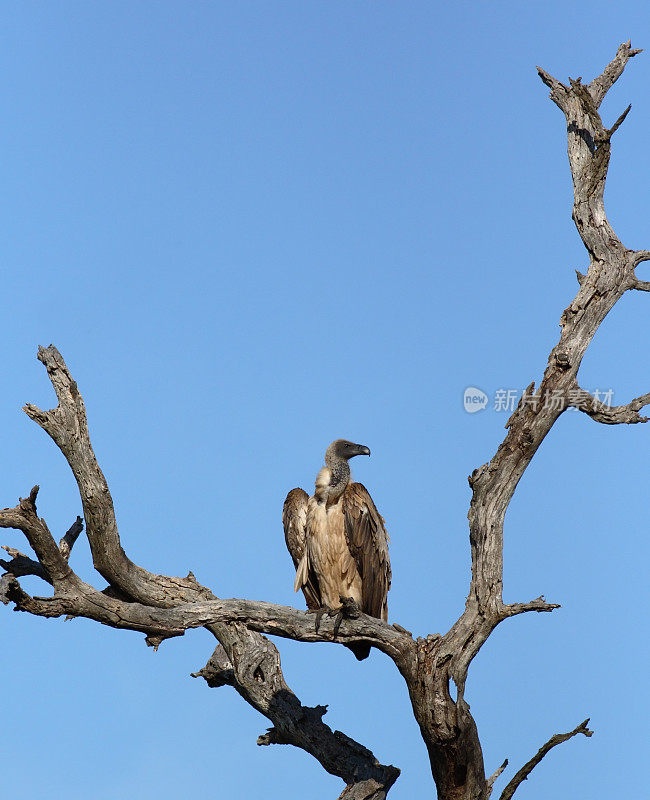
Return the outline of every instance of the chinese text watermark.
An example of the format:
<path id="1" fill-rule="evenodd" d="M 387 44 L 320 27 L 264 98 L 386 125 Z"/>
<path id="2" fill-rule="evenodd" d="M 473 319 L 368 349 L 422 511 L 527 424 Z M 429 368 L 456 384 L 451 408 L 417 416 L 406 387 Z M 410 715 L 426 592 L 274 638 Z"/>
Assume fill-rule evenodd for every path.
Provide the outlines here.
<path id="1" fill-rule="evenodd" d="M 477 387 L 469 386 L 463 392 L 463 408 L 468 413 L 473 414 L 488 408 L 497 412 L 513 413 L 520 402 L 535 411 L 540 409 L 561 411 L 567 408 L 575 407 L 585 396 L 585 392 L 581 390 L 574 390 L 564 391 L 556 389 L 542 395 L 538 394 L 524 394 L 521 390 L 510 388 L 498 388 L 490 395 Z M 590 392 L 592 399 L 609 409 L 613 404 L 614 390 L 610 388 L 606 390 L 596 389 Z"/>

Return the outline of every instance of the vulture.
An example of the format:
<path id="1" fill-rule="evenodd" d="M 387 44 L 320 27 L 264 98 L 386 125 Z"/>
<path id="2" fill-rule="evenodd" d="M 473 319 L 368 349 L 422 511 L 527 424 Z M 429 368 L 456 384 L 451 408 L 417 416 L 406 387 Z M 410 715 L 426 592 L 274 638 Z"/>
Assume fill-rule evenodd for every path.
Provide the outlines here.
<path id="1" fill-rule="evenodd" d="M 388 549 L 389 539 L 384 522 L 366 488 L 360 483 L 351 483 L 349 459 L 359 455 L 370 455 L 369 448 L 340 438 L 330 444 L 325 454 L 325 464 L 316 477 L 314 495 L 310 498 L 302 488 L 289 491 L 283 507 L 283 521 L 286 544 L 296 569 L 294 591 L 302 589 L 309 611 L 340 611 L 343 599 L 352 598 L 362 612 L 387 621 L 387 595 L 391 582 L 391 571 Z M 348 645 L 358 659 L 363 660 L 369 655 L 370 645 L 360 643 Z"/>

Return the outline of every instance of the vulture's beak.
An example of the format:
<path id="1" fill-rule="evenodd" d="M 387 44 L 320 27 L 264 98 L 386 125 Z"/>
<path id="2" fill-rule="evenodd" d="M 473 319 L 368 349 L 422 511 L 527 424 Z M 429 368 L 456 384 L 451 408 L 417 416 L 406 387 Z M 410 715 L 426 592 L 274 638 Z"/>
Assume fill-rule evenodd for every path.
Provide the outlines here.
<path id="1" fill-rule="evenodd" d="M 370 456 L 371 452 L 369 448 L 365 446 L 359 445 L 357 445 L 359 455 L 365 455 Z"/>

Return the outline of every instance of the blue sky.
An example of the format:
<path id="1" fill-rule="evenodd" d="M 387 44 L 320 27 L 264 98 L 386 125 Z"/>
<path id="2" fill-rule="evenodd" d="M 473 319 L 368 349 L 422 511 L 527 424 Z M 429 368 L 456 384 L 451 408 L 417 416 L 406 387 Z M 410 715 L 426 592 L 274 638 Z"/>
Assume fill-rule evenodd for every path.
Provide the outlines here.
<path id="1" fill-rule="evenodd" d="M 341 435 L 370 446 L 373 458 L 354 465 L 389 523 L 393 577 L 389 616 L 419 635 L 446 630 L 463 608 L 469 580 L 467 474 L 494 454 L 508 416 L 491 408 L 496 389 L 520 389 L 540 377 L 587 256 L 573 227 L 564 120 L 534 71 L 539 63 L 559 78 L 596 75 L 624 40 L 650 48 L 650 17 L 641 2 L 374 2 L 3 2 L 0 66 L 2 204 L 2 358 L 0 506 L 10 506 L 39 482 L 40 511 L 54 532 L 63 532 L 81 510 L 75 484 L 60 452 L 19 409 L 27 400 L 48 407 L 54 398 L 35 348 L 53 342 L 62 351 L 85 397 L 94 446 L 114 494 L 124 547 L 133 559 L 154 571 L 195 575 L 222 597 L 246 597 L 300 606 L 280 525 L 283 496 L 296 484 L 310 489 L 328 443 Z M 596 736 L 576 739 L 552 752 L 516 795 L 523 800 L 643 795 L 644 772 L 623 768 L 646 758 L 648 689 L 646 482 L 650 427 L 601 427 L 576 412 L 563 415 L 528 469 L 507 515 L 505 539 L 505 600 L 514 602 L 544 595 L 564 607 L 551 615 L 525 615 L 502 624 L 476 659 L 465 692 L 479 727 L 488 772 L 510 759 L 501 787 L 550 735 L 591 717 Z M 205 664 L 214 643 L 204 630 L 167 642 L 154 654 L 139 634 L 113 631 L 85 621 L 45 621 L 0 609 L 1 642 L 3 791 L 14 800 L 198 796 L 333 799 L 343 786 L 300 750 L 254 744 L 268 723 L 228 689 L 212 690 L 187 676 Z M 326 720 L 404 771 L 390 796 L 396 800 L 433 796 L 427 761 L 399 674 L 381 653 L 360 664 L 343 647 L 279 642 L 287 680 L 305 704 L 329 703 Z M 649 55 L 634 58 L 602 107 L 607 124 L 631 102 L 633 111 L 616 135 L 606 198 L 610 219 L 626 247 L 648 248 Z M 649 296 L 625 296 L 598 333 L 580 372 L 584 388 L 612 389 L 618 403 L 649 390 L 650 364 L 646 342 Z M 465 387 L 477 386 L 490 395 L 489 408 L 470 416 L 461 405 Z M 92 578 L 87 542 L 79 540 L 71 563 L 85 578 Z M 19 533 L 4 531 L 1 542 L 25 549 Z"/>

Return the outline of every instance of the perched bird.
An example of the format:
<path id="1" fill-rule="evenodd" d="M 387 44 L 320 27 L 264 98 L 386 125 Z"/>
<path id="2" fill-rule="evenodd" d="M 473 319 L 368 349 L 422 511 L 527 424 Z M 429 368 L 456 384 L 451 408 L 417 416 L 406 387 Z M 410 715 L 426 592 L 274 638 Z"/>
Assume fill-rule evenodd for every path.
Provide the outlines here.
<path id="1" fill-rule="evenodd" d="M 320 613 L 341 611 L 343 602 L 351 598 L 362 612 L 387 621 L 387 595 L 391 582 L 391 571 L 388 549 L 389 539 L 384 522 L 366 488 L 361 483 L 351 483 L 349 459 L 358 455 L 370 455 L 370 449 L 339 438 L 327 448 L 324 466 L 317 475 L 314 495 L 310 498 L 302 488 L 291 489 L 284 503 L 283 520 L 286 544 L 296 568 L 294 591 L 302 590 L 309 609 Z M 371 650 L 369 645 L 359 643 L 348 645 L 359 660 L 366 658 Z"/>

